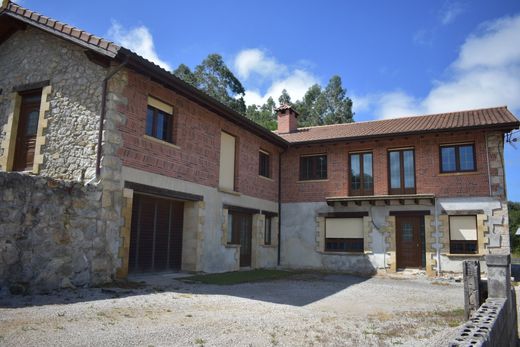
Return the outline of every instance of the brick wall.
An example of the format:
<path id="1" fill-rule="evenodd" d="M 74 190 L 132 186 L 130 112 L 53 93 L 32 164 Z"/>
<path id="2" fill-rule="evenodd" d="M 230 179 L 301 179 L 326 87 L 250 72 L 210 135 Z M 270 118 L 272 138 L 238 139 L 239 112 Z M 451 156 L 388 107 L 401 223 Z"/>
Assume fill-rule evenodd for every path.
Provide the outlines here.
<path id="1" fill-rule="evenodd" d="M 416 181 L 416 190 L 417 194 L 426 193 L 433 193 L 439 197 L 448 197 L 489 196 L 485 135 L 483 131 L 466 132 L 411 136 L 393 139 L 365 141 L 327 145 L 316 145 L 292 147 L 283 155 L 282 164 L 282 202 L 311 202 L 324 201 L 326 197 L 349 195 L 348 188 L 348 152 L 365 150 L 373 152 L 374 195 L 388 195 L 388 179 L 387 150 L 392 148 L 409 147 L 414 147 L 415 151 Z M 439 144 L 445 144 L 467 142 L 475 142 L 477 172 L 468 173 L 440 174 L 439 161 Z M 304 182 L 299 182 L 299 159 L 302 154 L 327 153 L 328 157 L 328 179 L 324 181 Z"/>
<path id="2" fill-rule="evenodd" d="M 221 130 L 237 136 L 238 161 L 237 159 L 238 174 L 235 181 L 236 190 L 243 194 L 273 201 L 277 200 L 278 182 L 278 154 L 279 148 L 202 107 L 140 74 L 127 69 L 128 83 L 124 93 L 129 103 L 121 107 L 120 111 L 126 115 L 126 123 L 119 127 L 123 143 L 117 154 L 122 159 L 123 165 L 212 187 L 218 187 L 219 175 L 220 136 Z M 174 109 L 174 146 L 144 138 L 148 95 L 172 105 Z M 259 154 L 260 148 L 271 153 L 272 180 L 258 176 Z"/>

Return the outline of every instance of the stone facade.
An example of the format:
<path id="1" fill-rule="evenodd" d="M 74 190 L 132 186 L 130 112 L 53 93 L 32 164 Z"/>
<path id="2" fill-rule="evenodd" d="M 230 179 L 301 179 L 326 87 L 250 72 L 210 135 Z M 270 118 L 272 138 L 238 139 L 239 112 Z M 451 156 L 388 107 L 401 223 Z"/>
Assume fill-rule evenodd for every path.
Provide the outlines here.
<path id="1" fill-rule="evenodd" d="M 103 229 L 98 226 L 101 216 L 101 190 L 95 185 L 84 186 L 80 183 L 55 180 L 39 176 L 30 176 L 25 174 L 0 172 L 0 248 L 0 287 L 7 286 L 16 291 L 24 291 L 33 289 L 48 290 L 57 288 L 100 284 L 112 280 L 110 275 L 114 272 L 113 255 Z"/>
<path id="2" fill-rule="evenodd" d="M 95 177 L 95 167 L 102 88 L 102 81 L 105 76 L 105 69 L 89 61 L 83 49 L 29 26 L 26 30 L 16 32 L 3 44 L 0 53 L 0 85 L 7 91 L 13 88 L 48 81 L 49 85 L 42 98 L 42 104 L 48 102 L 48 111 L 43 107 L 38 131 L 37 154 L 35 158 L 36 169 L 32 171 L 42 175 L 57 178 L 80 180 L 89 180 Z M 1 93 L 0 98 L 0 125 L 4 127 L 0 133 L 0 159 L 1 170 L 6 170 L 8 150 L 5 144 L 6 136 L 10 134 L 12 124 L 8 120 L 9 115 L 14 114 L 8 110 L 13 110 L 15 100 L 10 93 Z"/>

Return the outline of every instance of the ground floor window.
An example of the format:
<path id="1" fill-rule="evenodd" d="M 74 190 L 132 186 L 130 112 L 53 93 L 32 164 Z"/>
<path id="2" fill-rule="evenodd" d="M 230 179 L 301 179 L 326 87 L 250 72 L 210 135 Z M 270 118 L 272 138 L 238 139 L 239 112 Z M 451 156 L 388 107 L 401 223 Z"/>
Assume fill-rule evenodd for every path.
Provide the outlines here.
<path id="1" fill-rule="evenodd" d="M 325 251 L 340 252 L 364 252 L 364 245 L 363 218 L 326 218 L 325 223 Z"/>
<path id="2" fill-rule="evenodd" d="M 449 216 L 450 234 L 450 253 L 455 254 L 478 254 L 477 228 L 476 223 L 476 216 L 472 215 L 470 216 Z"/>
<path id="3" fill-rule="evenodd" d="M 272 226 L 273 220 L 272 216 L 267 216 L 266 214 L 265 219 L 264 239 L 264 244 L 267 245 L 271 245 L 272 243 Z"/>

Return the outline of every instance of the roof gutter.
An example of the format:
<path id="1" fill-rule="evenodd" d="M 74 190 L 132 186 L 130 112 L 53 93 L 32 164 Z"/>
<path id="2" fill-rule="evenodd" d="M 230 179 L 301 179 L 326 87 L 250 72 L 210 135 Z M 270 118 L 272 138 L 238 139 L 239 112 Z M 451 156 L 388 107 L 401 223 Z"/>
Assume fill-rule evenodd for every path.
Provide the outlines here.
<path id="1" fill-rule="evenodd" d="M 114 69 L 103 79 L 102 86 L 102 93 L 101 110 L 99 130 L 98 137 L 97 147 L 96 166 L 96 177 L 99 177 L 101 172 L 102 141 L 104 128 L 104 121 L 106 117 L 106 110 L 108 87 L 108 81 L 117 73 L 128 63 L 128 59 L 126 59 Z"/>

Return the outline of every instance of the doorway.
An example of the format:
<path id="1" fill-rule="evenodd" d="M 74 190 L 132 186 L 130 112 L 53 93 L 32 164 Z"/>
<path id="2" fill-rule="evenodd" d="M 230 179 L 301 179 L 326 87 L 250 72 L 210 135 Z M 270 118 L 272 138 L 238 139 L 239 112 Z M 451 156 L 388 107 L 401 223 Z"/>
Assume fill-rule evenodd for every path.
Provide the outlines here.
<path id="1" fill-rule="evenodd" d="M 130 240 L 129 269 L 130 272 L 147 272 L 173 270 L 177 271 L 181 269 L 182 255 L 182 239 L 183 223 L 184 203 L 180 201 L 140 194 L 135 194 L 132 210 L 132 220 Z"/>
<path id="2" fill-rule="evenodd" d="M 13 171 L 31 171 L 33 167 L 39 118 L 39 114 L 41 99 L 41 90 L 38 90 L 22 94 L 22 98 L 19 116 L 18 127 L 17 131 L 13 167 Z"/>
<path id="3" fill-rule="evenodd" d="M 425 266 L 424 223 L 424 217 L 416 215 L 406 215 L 404 216 L 396 216 L 396 246 L 397 268 L 420 268 Z"/>
<path id="4" fill-rule="evenodd" d="M 229 221 L 231 222 L 231 243 L 235 244 L 240 245 L 240 267 L 251 267 L 252 249 L 252 215 L 247 213 L 240 212 L 234 211 L 229 211 L 228 214 Z"/>

